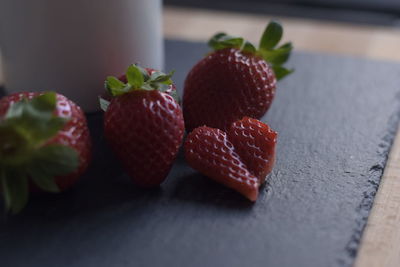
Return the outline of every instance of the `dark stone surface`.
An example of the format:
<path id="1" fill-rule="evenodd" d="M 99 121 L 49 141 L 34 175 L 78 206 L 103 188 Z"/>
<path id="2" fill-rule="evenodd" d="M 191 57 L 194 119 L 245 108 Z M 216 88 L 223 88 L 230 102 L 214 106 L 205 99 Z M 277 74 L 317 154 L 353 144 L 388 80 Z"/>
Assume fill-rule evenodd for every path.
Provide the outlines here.
<path id="1" fill-rule="evenodd" d="M 101 114 L 88 115 L 95 145 L 93 162 L 89 171 L 73 190 L 59 195 L 35 196 L 22 214 L 14 217 L 3 217 L 0 226 L 0 252 L 1 266 L 70 266 L 95 267 L 124 266 L 271 266 L 305 266 L 350 266 L 354 259 L 362 231 L 378 186 L 399 118 L 400 65 L 396 64 L 317 54 L 295 53 L 289 64 L 297 69 L 295 73 L 279 83 L 276 99 L 270 111 L 263 119 L 279 132 L 276 167 L 263 188 L 258 201 L 253 205 L 239 195 L 207 179 L 187 166 L 180 155 L 166 183 L 154 190 L 140 190 L 132 184 L 104 145 L 101 128 Z M 167 70 L 176 69 L 175 79 L 180 90 L 187 71 L 207 50 L 204 44 L 194 44 L 182 42 L 167 42 Z"/>

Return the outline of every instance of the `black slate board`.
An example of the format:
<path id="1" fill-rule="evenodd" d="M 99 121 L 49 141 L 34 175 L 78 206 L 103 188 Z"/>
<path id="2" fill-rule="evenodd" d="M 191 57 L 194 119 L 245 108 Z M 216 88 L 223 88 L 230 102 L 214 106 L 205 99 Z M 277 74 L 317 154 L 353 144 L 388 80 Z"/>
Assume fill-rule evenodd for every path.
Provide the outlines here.
<path id="1" fill-rule="evenodd" d="M 187 166 L 180 155 L 166 183 L 154 190 L 141 190 L 133 186 L 105 145 L 101 132 L 101 114 L 88 115 L 95 145 L 93 162 L 89 171 L 73 190 L 59 195 L 35 197 L 21 215 L 2 219 L 0 226 L 0 252 L 1 266 L 61 266 L 103 267 L 118 266 L 270 266 L 350 266 L 354 259 L 362 232 L 383 170 L 399 118 L 400 65 L 396 64 L 317 54 L 295 53 L 288 65 L 296 67 L 296 72 L 280 83 L 275 101 L 270 111 L 263 119 L 279 132 L 277 165 L 254 206 L 237 194 L 205 178 Z M 188 70 L 208 50 L 204 44 L 168 41 L 166 45 L 167 57 L 167 70 L 176 69 L 175 79 L 179 89 Z"/>

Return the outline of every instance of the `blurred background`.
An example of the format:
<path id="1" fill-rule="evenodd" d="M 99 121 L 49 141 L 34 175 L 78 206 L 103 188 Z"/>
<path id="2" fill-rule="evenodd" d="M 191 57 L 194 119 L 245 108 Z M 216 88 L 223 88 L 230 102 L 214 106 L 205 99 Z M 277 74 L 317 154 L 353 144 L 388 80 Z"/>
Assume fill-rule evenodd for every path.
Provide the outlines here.
<path id="1" fill-rule="evenodd" d="M 224 31 L 236 35 L 242 36 L 256 44 L 268 20 L 273 19 L 279 20 L 284 25 L 284 41 L 293 41 L 296 51 L 304 51 L 328 53 L 390 61 L 400 62 L 400 54 L 398 50 L 400 46 L 400 0 L 249 0 L 245 1 L 237 0 L 163 0 L 163 32 L 165 38 L 193 41 L 205 41 L 217 31 Z M 1 63 L 0 59 L 0 85 L 2 82 Z"/>
<path id="2" fill-rule="evenodd" d="M 168 5 L 175 6 L 197 7 L 224 10 L 283 16 L 287 16 L 349 22 L 383 25 L 395 25 L 400 26 L 400 0 L 250 0 L 246 1 L 236 0 L 224 0 L 220 1 L 210 0 L 165 0 L 164 3 Z"/>
<path id="3" fill-rule="evenodd" d="M 169 38 L 199 41 L 205 41 L 218 30 L 241 36 L 257 44 L 259 36 L 268 20 L 273 19 L 279 20 L 284 25 L 284 41 L 292 41 L 296 50 L 353 56 L 380 60 L 400 62 L 400 54 L 398 50 L 400 46 L 400 0 L 250 0 L 246 1 L 234 0 L 164 0 L 164 36 Z"/>

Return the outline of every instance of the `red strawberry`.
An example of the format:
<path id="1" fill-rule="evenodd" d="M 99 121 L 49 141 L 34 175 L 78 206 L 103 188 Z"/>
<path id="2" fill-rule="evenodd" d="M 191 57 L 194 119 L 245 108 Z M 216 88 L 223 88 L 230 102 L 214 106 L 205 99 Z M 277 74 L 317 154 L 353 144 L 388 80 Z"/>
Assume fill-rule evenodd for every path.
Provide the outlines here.
<path id="1" fill-rule="evenodd" d="M 135 183 L 144 187 L 156 186 L 163 182 L 168 174 L 182 142 L 184 130 L 184 124 L 182 112 L 178 103 L 170 94 L 177 95 L 170 78 L 172 74 L 166 75 L 157 71 L 148 71 L 132 64 L 128 69 L 126 75 L 127 83 L 113 77 L 108 77 L 106 81 L 106 88 L 113 97 L 109 103 L 102 100 L 102 106 L 105 110 L 104 121 L 104 133 L 115 154 L 121 161 L 125 169 Z"/>
<path id="2" fill-rule="evenodd" d="M 253 45 L 242 38 L 229 36 L 223 33 L 217 33 L 208 43 L 214 50 L 194 66 L 187 76 L 184 87 L 183 104 L 183 109 L 186 127 L 189 132 L 194 128 L 204 125 L 225 130 L 235 121 L 245 116 L 256 118 L 261 118 L 269 108 L 275 95 L 276 81 L 293 71 L 283 68 L 282 64 L 287 61 L 292 49 L 291 43 L 287 43 L 277 48 L 274 47 L 279 43 L 283 31 L 281 25 L 272 21 L 267 27 L 261 39 L 258 51 Z"/>
<path id="3" fill-rule="evenodd" d="M 185 157 L 190 166 L 220 183 L 237 191 L 252 201 L 256 200 L 258 196 L 258 188 L 265 180 L 266 175 L 271 172 L 275 161 L 275 149 L 277 134 L 267 125 L 255 119 L 245 117 L 241 120 L 233 123 L 226 133 L 218 129 L 205 126 L 199 127 L 195 129 L 189 134 L 185 142 Z"/>
<path id="4" fill-rule="evenodd" d="M 22 92 L 3 97 L 0 101 L 0 176 L 1 188 L 5 201 L 6 207 L 16 213 L 24 207 L 28 199 L 29 190 L 36 190 L 40 189 L 45 191 L 54 192 L 65 190 L 74 184 L 86 169 L 89 163 L 91 152 L 91 142 L 85 116 L 80 107 L 62 95 L 51 92 L 42 93 L 34 92 Z"/>

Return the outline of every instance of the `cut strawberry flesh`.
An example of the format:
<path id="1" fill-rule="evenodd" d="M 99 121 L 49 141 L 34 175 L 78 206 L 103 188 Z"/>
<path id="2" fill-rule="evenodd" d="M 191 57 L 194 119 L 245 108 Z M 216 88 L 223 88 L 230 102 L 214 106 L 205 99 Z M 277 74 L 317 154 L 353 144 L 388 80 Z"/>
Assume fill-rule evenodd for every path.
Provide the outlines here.
<path id="1" fill-rule="evenodd" d="M 190 166 L 218 182 L 237 191 L 252 201 L 256 201 L 258 194 L 258 187 L 265 181 L 265 177 L 272 169 L 275 159 L 275 147 L 277 134 L 266 125 L 257 120 L 245 117 L 241 120 L 233 123 L 230 129 L 226 133 L 218 129 L 205 126 L 199 127 L 192 131 L 188 136 L 185 143 L 185 156 Z"/>
<path id="2" fill-rule="evenodd" d="M 260 184 L 265 181 L 266 175 L 270 173 L 275 162 L 275 149 L 277 138 L 277 133 L 274 131 L 267 125 L 255 119 L 245 117 L 241 120 L 233 123 L 227 133 L 229 139 L 235 147 L 236 152 L 240 155 L 241 159 L 246 165 L 250 172 L 259 179 Z"/>
<path id="3" fill-rule="evenodd" d="M 234 150 L 232 143 L 228 139 L 226 133 L 218 129 L 203 126 L 196 129 L 188 135 L 185 145 L 185 155 L 187 160 L 192 167 L 220 183 L 237 191 L 249 199 L 253 201 L 257 200 L 259 183 L 257 178 L 249 172 L 241 160 L 239 156 Z"/>

